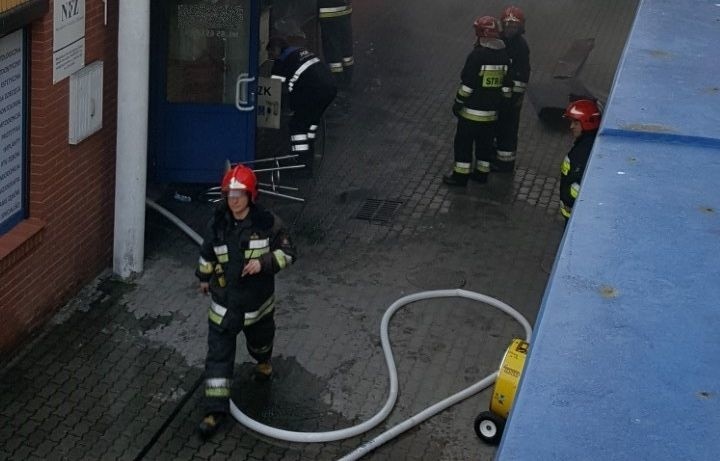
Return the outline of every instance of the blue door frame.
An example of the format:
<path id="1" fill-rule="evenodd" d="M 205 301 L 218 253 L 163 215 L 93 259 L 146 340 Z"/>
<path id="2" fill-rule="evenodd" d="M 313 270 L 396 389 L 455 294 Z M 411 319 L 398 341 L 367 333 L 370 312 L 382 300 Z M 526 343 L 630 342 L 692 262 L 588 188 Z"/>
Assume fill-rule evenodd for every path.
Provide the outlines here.
<path id="1" fill-rule="evenodd" d="M 151 61 L 149 149 L 149 169 L 151 178 L 159 182 L 194 183 L 216 183 L 220 180 L 227 160 L 233 163 L 253 160 L 255 156 L 256 115 L 255 106 L 258 65 L 259 27 L 259 0 L 229 0 L 219 7 L 199 0 L 160 0 L 152 2 Z M 214 46 L 215 53 L 219 50 L 222 56 L 202 57 L 191 56 L 198 50 L 197 43 Z M 228 58 L 228 50 L 233 43 L 233 52 L 239 63 L 233 69 L 233 61 Z M 186 47 L 183 51 L 189 56 L 174 57 L 172 48 Z M 234 23 L 227 22 L 228 14 L 218 15 L 216 8 L 226 8 Z M 175 45 L 171 40 L 181 41 L 185 44 Z"/>

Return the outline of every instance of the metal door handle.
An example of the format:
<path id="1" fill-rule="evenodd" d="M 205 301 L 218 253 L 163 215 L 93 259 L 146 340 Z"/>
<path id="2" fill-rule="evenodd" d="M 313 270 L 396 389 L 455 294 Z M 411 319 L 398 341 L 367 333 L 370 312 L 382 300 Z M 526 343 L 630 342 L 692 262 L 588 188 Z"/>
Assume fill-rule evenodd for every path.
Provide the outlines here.
<path id="1" fill-rule="evenodd" d="M 255 81 L 255 77 L 250 77 L 248 73 L 240 73 L 236 81 L 236 108 L 240 111 L 246 112 L 254 110 L 253 102 L 249 100 L 251 95 L 248 94 L 249 83 Z"/>

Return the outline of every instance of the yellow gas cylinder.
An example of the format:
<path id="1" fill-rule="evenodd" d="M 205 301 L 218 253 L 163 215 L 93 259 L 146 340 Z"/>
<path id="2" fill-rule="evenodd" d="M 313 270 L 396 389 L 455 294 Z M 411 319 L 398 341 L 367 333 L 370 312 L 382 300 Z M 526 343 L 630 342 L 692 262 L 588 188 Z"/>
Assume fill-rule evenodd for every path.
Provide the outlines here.
<path id="1" fill-rule="evenodd" d="M 490 405 L 490 409 L 493 413 L 506 419 L 507 418 L 513 403 L 528 351 L 529 343 L 520 339 L 514 339 L 506 351 L 502 360 L 494 388 L 492 399 Z"/>

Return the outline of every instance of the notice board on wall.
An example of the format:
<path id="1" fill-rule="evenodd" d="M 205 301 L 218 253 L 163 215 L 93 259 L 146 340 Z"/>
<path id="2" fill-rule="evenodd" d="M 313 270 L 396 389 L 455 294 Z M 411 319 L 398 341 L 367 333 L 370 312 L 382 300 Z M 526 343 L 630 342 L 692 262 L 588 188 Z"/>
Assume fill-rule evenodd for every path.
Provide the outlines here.
<path id="1" fill-rule="evenodd" d="M 0 39 L 0 235 L 6 232 L 24 218 L 25 182 L 25 136 L 24 121 L 25 99 L 24 93 L 25 77 L 25 64 L 24 35 L 22 30 L 18 30 Z"/>

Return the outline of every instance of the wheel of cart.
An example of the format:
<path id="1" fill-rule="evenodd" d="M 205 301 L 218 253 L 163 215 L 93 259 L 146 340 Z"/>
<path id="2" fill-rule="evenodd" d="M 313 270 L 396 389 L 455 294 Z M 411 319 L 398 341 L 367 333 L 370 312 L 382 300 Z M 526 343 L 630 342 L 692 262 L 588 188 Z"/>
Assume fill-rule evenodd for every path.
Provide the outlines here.
<path id="1" fill-rule="evenodd" d="M 483 411 L 475 418 L 474 428 L 478 437 L 485 442 L 492 445 L 497 445 L 501 439 L 507 418 L 512 406 L 524 365 L 529 345 L 525 340 L 515 338 L 507 349 L 501 362 L 490 403 L 490 411 Z"/>
<path id="2" fill-rule="evenodd" d="M 475 420 L 474 427 L 477 436 L 487 443 L 493 445 L 497 445 L 499 442 L 503 432 L 505 423 L 505 419 L 500 417 L 489 411 L 484 411 L 479 414 Z"/>

